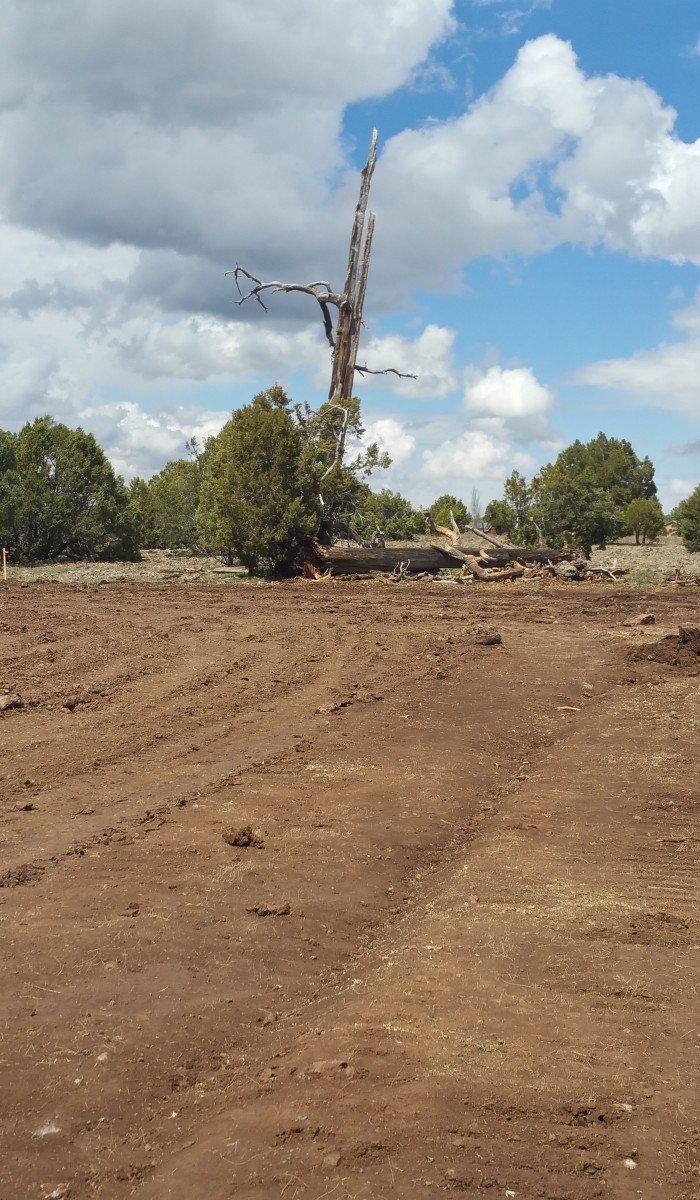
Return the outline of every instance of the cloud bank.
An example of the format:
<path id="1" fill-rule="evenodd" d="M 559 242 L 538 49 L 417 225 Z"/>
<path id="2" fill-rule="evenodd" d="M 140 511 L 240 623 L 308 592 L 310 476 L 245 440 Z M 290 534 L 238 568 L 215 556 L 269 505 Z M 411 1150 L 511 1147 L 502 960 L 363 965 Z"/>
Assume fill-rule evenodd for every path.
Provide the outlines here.
<path id="1" fill-rule="evenodd" d="M 233 308 L 233 288 L 222 272 L 237 259 L 268 277 L 340 279 L 358 178 L 344 122 L 349 106 L 391 95 L 429 71 L 435 50 L 455 29 L 453 0 L 297 0 L 251 6 L 247 0 L 173 0 L 167 8 L 140 0 L 64 0 L 59 9 L 40 0 L 6 0 L 0 46 L 0 245 L 4 266 L 0 292 L 0 420 L 14 425 L 45 410 L 101 431 L 115 461 L 127 474 L 161 467 L 163 455 L 179 453 L 178 439 L 223 420 L 208 400 L 193 401 L 193 388 L 253 383 L 305 372 L 312 381 L 323 378 L 329 363 L 313 306 L 282 301 L 262 315 L 255 307 Z M 675 133 L 675 113 L 641 80 L 585 75 L 571 46 L 551 33 L 525 44 L 498 83 L 454 118 L 403 130 L 382 146 L 372 197 L 378 221 L 368 303 L 369 329 L 360 360 L 415 372 L 418 381 L 364 381 L 368 398 L 391 387 L 398 404 L 437 403 L 464 392 L 462 426 L 440 418 L 374 413 L 419 479 L 436 479 L 440 453 L 451 471 L 469 475 L 533 462 L 558 444 L 550 423 L 552 392 L 525 367 L 478 370 L 457 357 L 455 330 L 429 321 L 409 336 L 382 330 L 382 316 L 410 306 L 412 294 L 459 290 L 465 265 L 476 257 L 545 253 L 563 243 L 600 247 L 638 257 L 700 264 L 700 142 L 685 143 Z M 695 309 L 687 313 L 682 342 L 585 368 L 578 380 L 623 391 L 639 385 L 651 403 L 689 410 L 699 342 Z"/>

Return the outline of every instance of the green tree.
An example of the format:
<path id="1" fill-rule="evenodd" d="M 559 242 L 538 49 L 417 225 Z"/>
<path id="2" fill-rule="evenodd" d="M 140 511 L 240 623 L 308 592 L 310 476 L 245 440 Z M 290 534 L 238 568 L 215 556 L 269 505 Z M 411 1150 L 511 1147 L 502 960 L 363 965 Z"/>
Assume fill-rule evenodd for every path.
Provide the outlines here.
<path id="1" fill-rule="evenodd" d="M 680 501 L 666 516 L 666 520 L 669 522 L 673 522 L 679 525 L 682 515 L 684 501 Z"/>
<path id="2" fill-rule="evenodd" d="M 700 483 L 687 499 L 678 505 L 679 521 L 679 526 L 685 547 L 691 552 L 700 552 Z"/>
<path id="3" fill-rule="evenodd" d="M 14 460 L 9 469 L 1 470 L 0 506 L 4 537 L 12 545 L 16 559 L 27 561 L 63 556 L 105 559 L 133 559 L 138 557 L 138 526 L 126 487 L 114 471 L 94 437 L 80 428 L 73 430 L 45 415 L 26 425 L 16 436 L 9 456 Z M 8 441 L 3 439 L 3 459 L 8 462 Z"/>
<path id="4" fill-rule="evenodd" d="M 517 525 L 516 515 L 512 506 L 505 500 L 493 500 L 487 505 L 484 515 L 484 524 L 487 529 L 493 527 L 500 533 L 512 537 Z"/>
<path id="5" fill-rule="evenodd" d="M 464 526 L 471 523 L 471 516 L 466 506 L 462 500 L 450 494 L 444 494 L 434 501 L 430 508 L 431 515 L 435 523 L 444 527 L 450 527 L 450 513 L 452 513 L 459 528 L 463 530 Z"/>
<path id="6" fill-rule="evenodd" d="M 561 456 L 554 465 L 547 465 L 532 480 L 533 503 L 531 513 L 531 520 L 547 545 L 558 546 L 566 542 L 576 545 L 589 555 L 593 545 L 605 545 L 617 532 L 619 524 L 612 499 L 604 489 L 597 485 L 591 473 L 585 469 L 575 469 L 566 461 L 560 462 Z"/>
<path id="7" fill-rule="evenodd" d="M 141 477 L 137 476 L 132 478 L 128 486 L 130 505 L 138 530 L 139 544 L 146 549 L 154 548 L 157 544 L 149 483 Z"/>
<path id="8" fill-rule="evenodd" d="M 219 552 L 236 556 L 251 571 L 279 571 L 289 567 L 302 542 L 317 529 L 319 518 L 319 473 L 309 459 L 305 433 L 281 388 L 276 387 L 255 396 L 252 403 L 236 411 L 217 437 L 208 444 L 196 525 L 205 544 Z"/>
<path id="9" fill-rule="evenodd" d="M 664 529 L 665 519 L 661 507 L 657 498 L 654 496 L 648 499 L 637 498 L 631 501 L 624 512 L 623 521 L 626 532 L 634 534 L 636 544 L 654 541 Z"/>
<path id="10" fill-rule="evenodd" d="M 21 478 L 16 469 L 16 456 L 17 434 L 0 430 L 0 541 L 2 545 L 12 548 L 15 553 L 18 540 L 18 527 L 19 515 L 22 505 L 22 493 Z"/>
<path id="11" fill-rule="evenodd" d="M 307 404 L 295 406 L 293 411 L 303 435 L 305 446 L 301 470 L 306 483 L 316 489 L 319 508 L 319 538 L 325 542 L 331 541 L 337 520 L 346 521 L 349 514 L 357 511 L 366 494 L 364 481 L 375 469 L 384 469 L 390 465 L 389 455 L 380 452 L 376 443 L 364 446 L 365 429 L 362 422 L 359 400 L 355 397 L 341 403 L 328 401 L 315 411 Z"/>
<path id="12" fill-rule="evenodd" d="M 511 508 L 514 514 L 515 523 L 511 533 L 516 539 L 518 544 L 526 545 L 535 541 L 536 531 L 532 521 L 532 491 L 524 476 L 517 471 L 513 471 L 504 484 L 504 498 Z"/>
<path id="13" fill-rule="evenodd" d="M 200 500 L 195 521 L 203 544 L 231 557 L 235 555 L 251 570 L 278 571 L 287 569 L 310 533 L 328 543 L 338 520 L 357 511 L 368 489 L 363 480 L 375 469 L 389 466 L 389 457 L 381 453 L 376 443 L 365 445 L 358 398 L 324 404 L 316 411 L 307 404 L 293 406 L 283 389 L 275 384 L 233 415 L 216 438 L 209 439 L 203 452 Z"/>
<path id="14" fill-rule="evenodd" d="M 132 496 L 139 510 L 143 524 L 143 544 L 148 547 L 197 549 L 199 542 L 199 534 L 196 522 L 196 514 L 200 498 L 202 466 L 198 458 L 191 459 L 181 458 L 169 463 L 146 483 L 139 479 L 132 481 L 131 490 Z"/>
<path id="15" fill-rule="evenodd" d="M 548 464 L 534 478 L 530 486 L 530 500 L 529 519 L 541 533 L 548 545 L 559 545 L 565 540 L 573 541 L 588 555 L 594 545 L 603 545 L 624 531 L 624 512 L 634 499 L 651 499 L 657 491 L 653 480 L 654 469 L 648 457 L 640 461 L 629 442 L 622 439 L 607 438 L 603 433 L 585 445 L 578 440 L 561 452 L 554 464 Z"/>
<path id="16" fill-rule="evenodd" d="M 0 476 L 9 470 L 14 470 L 16 465 L 16 454 L 17 434 L 8 431 L 0 430 Z"/>
<path id="17" fill-rule="evenodd" d="M 628 440 L 609 438 L 601 432 L 599 435 L 584 447 L 585 457 L 598 485 L 607 491 L 617 512 L 621 513 L 633 499 L 648 499 L 656 495 L 657 489 L 653 481 L 654 467 L 649 458 L 639 459 Z M 580 446 L 580 442 L 573 445 Z"/>
<path id="18" fill-rule="evenodd" d="M 425 531 L 425 521 L 421 514 L 401 495 L 388 489 L 374 492 L 366 485 L 362 485 L 362 490 L 358 504 L 348 523 L 356 533 L 369 541 L 378 534 L 389 540 L 411 540 L 416 534 Z"/>

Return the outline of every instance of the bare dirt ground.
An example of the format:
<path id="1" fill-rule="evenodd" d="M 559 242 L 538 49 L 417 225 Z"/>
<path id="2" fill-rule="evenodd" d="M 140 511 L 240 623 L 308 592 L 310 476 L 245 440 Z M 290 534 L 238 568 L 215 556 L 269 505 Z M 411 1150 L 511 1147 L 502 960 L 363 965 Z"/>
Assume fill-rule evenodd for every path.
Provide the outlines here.
<path id="1" fill-rule="evenodd" d="M 142 1197 L 146 1200 L 383 1200 L 416 1200 L 443 1195 L 555 1200 L 696 1200 L 700 1193 L 698 1124 L 700 659 L 694 647 L 663 638 L 700 622 L 698 593 L 582 585 L 574 587 L 297 583 L 242 586 L 10 583 L 0 592 L 0 692 L 18 693 L 23 706 L 0 713 L 0 912 L 3 972 L 0 976 L 0 1195 L 4 1200 Z M 625 625 L 643 610 L 656 613 L 656 625 Z M 480 644 L 483 629 L 499 630 L 503 644 Z"/>

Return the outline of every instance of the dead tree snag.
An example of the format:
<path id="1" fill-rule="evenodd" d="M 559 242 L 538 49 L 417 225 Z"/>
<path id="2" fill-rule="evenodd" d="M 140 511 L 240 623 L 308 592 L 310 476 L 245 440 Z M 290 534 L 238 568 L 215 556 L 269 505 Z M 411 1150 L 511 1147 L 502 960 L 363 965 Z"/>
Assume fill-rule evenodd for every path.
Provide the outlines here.
<path id="1" fill-rule="evenodd" d="M 378 375 L 391 373 L 399 378 L 417 378 L 391 367 L 378 369 L 357 365 L 357 359 L 375 222 L 375 215 L 367 212 L 371 181 L 376 162 L 377 129 L 372 134 L 367 161 L 362 171 L 360 191 L 351 234 L 345 284 L 342 292 L 333 291 L 327 281 L 323 280 L 303 284 L 294 282 L 264 281 L 246 268 L 239 265 L 225 274 L 232 274 L 239 292 L 238 305 L 254 298 L 266 310 L 263 294 L 298 293 L 308 295 L 315 299 L 320 307 L 325 335 L 332 352 L 331 377 L 328 400 L 340 404 L 354 395 L 354 373 Z M 345 428 L 339 444 L 339 455 L 329 471 L 334 469 L 342 459 L 345 446 Z M 252 285 L 244 292 L 241 287 L 242 278 Z M 337 312 L 334 325 L 332 308 Z"/>

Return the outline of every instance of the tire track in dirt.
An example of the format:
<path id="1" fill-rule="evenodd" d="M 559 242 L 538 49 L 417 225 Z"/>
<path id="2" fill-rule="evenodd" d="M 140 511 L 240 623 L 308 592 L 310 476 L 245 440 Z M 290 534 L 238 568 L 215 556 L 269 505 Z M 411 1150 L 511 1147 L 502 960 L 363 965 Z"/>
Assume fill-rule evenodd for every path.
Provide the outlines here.
<path id="1" fill-rule="evenodd" d="M 231 715 L 225 686 L 207 690 L 207 720 L 222 716 L 227 738 L 212 732 L 204 759 L 214 774 L 196 798 L 147 832 L 134 808 L 131 845 L 119 841 L 64 860 L 37 884 L 0 893 L 7 947 L 0 1057 L 17 1082 L 4 1101 L 5 1192 L 19 1195 L 71 1185 L 71 1200 L 136 1193 L 167 1197 L 175 1175 L 196 1195 L 286 1196 L 434 1194 L 434 1189 L 470 1191 L 465 1175 L 437 1176 L 426 1194 L 427 1158 L 442 1166 L 446 1138 L 483 1166 L 475 1196 L 512 1158 L 493 1158 L 492 1144 L 508 1146 L 520 1171 L 523 1153 L 536 1152 L 530 1184 L 589 1200 L 569 1138 L 605 1138 L 607 1127 L 567 1094 L 555 1111 L 548 1093 L 533 1103 L 517 1038 L 503 1051 L 497 1030 L 482 1030 L 488 1051 L 470 1043 L 472 1074 L 466 1078 L 459 1022 L 494 1009 L 518 1008 L 556 971 L 558 1006 L 549 1041 L 538 1032 L 533 998 L 527 1030 L 551 1071 L 573 996 L 579 1021 L 589 1000 L 668 1010 L 664 989 L 608 971 L 591 976 L 589 947 L 609 969 L 616 938 L 589 936 L 577 969 L 553 935 L 532 955 L 543 921 L 530 905 L 563 919 L 571 897 L 541 887 L 544 851 L 555 849 L 561 821 L 580 832 L 581 812 L 567 800 L 570 747 L 581 728 L 583 749 L 611 720 L 604 691 L 618 676 L 601 630 L 634 607 L 637 598 L 624 597 L 581 620 L 592 593 L 575 601 L 518 593 L 486 600 L 444 587 L 398 593 L 334 585 L 331 602 L 318 589 L 282 588 L 247 598 L 235 622 L 261 640 L 260 682 L 271 679 L 283 658 L 302 681 L 271 707 L 246 692 L 249 710 Z M 248 770 L 230 779 L 216 771 L 217 744 L 285 735 L 297 717 L 305 733 L 272 755 L 260 750 Z M 181 784 L 183 719 L 170 688 L 162 770 Z M 263 833 L 264 849 L 232 852 L 220 835 L 231 821 L 251 823 Z M 481 620 L 498 623 L 505 646 L 474 649 L 470 628 Z M 317 713 L 362 687 L 383 694 L 384 700 Z M 148 675 L 135 702 L 155 728 L 159 703 Z M 258 903 L 290 899 L 290 917 L 261 919 L 248 911 Z M 473 1061 L 515 1067 L 515 1087 L 478 1072 Z M 85 746 L 73 801 L 99 779 Z M 531 862 L 539 892 L 516 903 L 518 875 Z M 225 655 L 232 625 L 220 620 L 206 661 Z M 104 728 L 87 709 L 81 731 L 86 743 Z M 349 1068 L 306 1072 L 338 1051 Z M 585 827 L 586 854 L 596 860 L 596 824 Z M 494 918 L 508 921 L 513 943 L 494 937 Z M 134 781 L 126 760 L 116 766 L 134 800 Z M 61 1132 L 38 1140 L 31 1132 L 53 1120 Z M 195 620 L 206 623 L 208 596 L 204 588 Z M 93 798 L 110 813 L 109 798 L 100 786 Z M 179 610 L 169 591 L 167 618 L 172 624 Z M 588 775 L 585 788 L 598 796 L 599 779 Z M 581 691 L 582 679 L 594 682 L 593 699 Z M 557 713 L 566 704 L 583 709 L 579 715 Z M 491 847 L 477 874 L 478 848 Z M 590 1179 L 602 1186 L 592 1153 Z M 554 1011 L 546 989 L 542 1012 Z"/>
<path id="2" fill-rule="evenodd" d="M 230 774 L 253 768 L 260 759 L 271 759 L 287 750 L 297 738 L 310 732 L 308 727 L 323 700 L 327 701 L 361 648 L 357 636 L 348 638 L 331 657 L 327 638 L 318 637 L 314 654 L 296 641 L 289 646 L 285 670 L 296 677 L 286 682 L 279 678 L 279 666 L 264 663 L 269 680 L 259 674 L 253 654 L 239 652 L 253 640 L 262 641 L 258 633 L 239 632 L 233 666 L 216 666 L 218 645 L 205 654 L 190 644 L 169 647 L 170 659 L 157 669 L 149 667 L 147 700 L 144 704 L 144 677 L 118 677 L 118 700 L 102 709 L 81 711 L 79 730 L 71 713 L 71 736 L 66 740 L 66 729 L 50 722 L 38 733 L 42 759 L 50 753 L 52 775 L 69 774 L 64 786 L 17 791 L 17 776 L 5 779 L 5 794 L 13 788 L 15 800 L 41 799 L 33 808 L 52 813 L 51 825 L 27 840 L 21 821 L 14 824 L 22 843 L 22 861 L 0 860 L 0 880 L 30 879 L 64 857 L 83 853 L 90 846 L 123 838 L 134 823 L 142 822 L 147 812 L 159 817 L 186 803 Z M 62 763 L 56 746 L 82 736 L 92 744 L 108 737 L 118 717 L 127 714 L 131 724 L 152 728 L 154 723 L 167 731 L 121 741 L 107 770 L 94 771 L 94 763 L 74 764 L 75 748 L 67 749 Z M 83 789 L 89 778 L 91 789 L 99 793 L 100 808 L 93 820 L 90 812 L 70 812 L 70 830 L 55 827 L 55 820 Z M 191 715 L 189 701 L 196 699 L 198 726 L 194 735 L 180 723 Z M 246 688 L 233 674 L 253 673 L 253 684 Z M 209 637 L 225 637 L 229 631 L 221 621 L 219 630 L 209 630 Z M 214 729 L 201 728 L 209 713 L 217 715 Z M 35 724 L 35 708 L 18 716 Z M 22 773 L 33 770 L 24 751 Z M 258 729 L 253 737 L 245 726 L 252 722 Z M 237 688 L 237 699 L 230 700 L 231 687 Z M 17 679 L 17 663 L 8 668 Z M 104 808 L 112 810 L 105 824 Z M 179 744 L 185 737 L 194 747 Z"/>
<path id="3" fill-rule="evenodd" d="M 625 688 L 573 720 L 563 770 L 560 744 L 540 757 L 531 776 L 448 868 L 426 881 L 414 909 L 375 940 L 366 962 L 354 965 L 343 986 L 304 1015 L 303 1023 L 271 1040 L 266 1066 L 244 1082 L 217 1123 L 188 1129 L 195 1142 L 164 1162 L 139 1194 L 164 1200 L 185 1200 L 199 1179 L 210 1197 L 340 1196 L 421 1198 L 455 1190 L 473 1198 L 502 1193 L 558 1200 L 635 1200 L 640 1195 L 661 1194 L 695 1200 L 700 1186 L 700 1140 L 692 1117 L 699 1073 L 689 1069 L 688 1052 L 697 1040 L 696 1015 L 700 990 L 698 902 L 700 898 L 695 835 L 668 833 L 664 814 L 646 815 L 656 790 L 653 771 L 640 779 L 638 762 L 668 753 L 663 729 L 646 730 L 639 746 L 637 696 Z M 617 753 L 617 770 L 602 775 L 590 750 L 599 741 Z M 700 745 L 682 756 L 685 779 L 699 777 Z M 671 840 L 685 835 L 692 858 L 680 864 Z M 662 725 L 664 690 L 657 687 L 652 704 Z M 687 693 L 692 715 L 699 705 L 692 684 Z"/>

